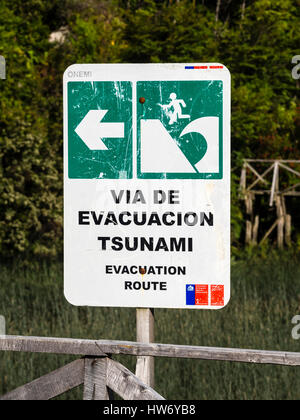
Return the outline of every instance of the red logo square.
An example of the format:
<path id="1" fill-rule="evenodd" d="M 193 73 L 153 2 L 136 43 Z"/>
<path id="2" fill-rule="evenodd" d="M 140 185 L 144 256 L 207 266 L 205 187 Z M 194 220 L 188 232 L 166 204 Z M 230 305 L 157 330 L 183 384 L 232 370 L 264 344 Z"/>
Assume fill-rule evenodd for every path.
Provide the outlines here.
<path id="1" fill-rule="evenodd" d="M 208 305 L 208 285 L 195 285 L 195 305 Z"/>
<path id="2" fill-rule="evenodd" d="M 214 306 L 224 306 L 224 285 L 211 285 L 211 305 Z"/>

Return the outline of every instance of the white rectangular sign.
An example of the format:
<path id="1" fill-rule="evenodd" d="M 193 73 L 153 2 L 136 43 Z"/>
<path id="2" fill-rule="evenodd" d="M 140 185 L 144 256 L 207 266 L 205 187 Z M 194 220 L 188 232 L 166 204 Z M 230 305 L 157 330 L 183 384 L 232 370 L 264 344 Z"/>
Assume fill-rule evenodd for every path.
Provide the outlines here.
<path id="1" fill-rule="evenodd" d="M 230 299 L 230 73 L 225 66 L 218 64 L 89 64 L 69 66 L 64 75 L 64 267 L 65 297 L 73 305 L 164 308 L 215 309 L 224 307 Z"/>

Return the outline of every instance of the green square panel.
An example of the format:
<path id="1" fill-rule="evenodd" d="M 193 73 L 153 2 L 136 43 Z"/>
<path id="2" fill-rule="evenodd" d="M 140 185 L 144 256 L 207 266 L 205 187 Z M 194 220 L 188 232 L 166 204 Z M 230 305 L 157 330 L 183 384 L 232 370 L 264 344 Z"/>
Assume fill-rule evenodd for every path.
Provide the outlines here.
<path id="1" fill-rule="evenodd" d="M 132 178 L 132 83 L 127 81 L 117 82 L 68 82 L 68 159 L 69 165 L 68 174 L 69 178 L 90 179 L 109 179 Z"/>
<path id="2" fill-rule="evenodd" d="M 147 179 L 222 179 L 223 173 L 223 82 L 218 80 L 212 81 L 141 81 L 137 83 L 137 168 L 138 178 Z"/>

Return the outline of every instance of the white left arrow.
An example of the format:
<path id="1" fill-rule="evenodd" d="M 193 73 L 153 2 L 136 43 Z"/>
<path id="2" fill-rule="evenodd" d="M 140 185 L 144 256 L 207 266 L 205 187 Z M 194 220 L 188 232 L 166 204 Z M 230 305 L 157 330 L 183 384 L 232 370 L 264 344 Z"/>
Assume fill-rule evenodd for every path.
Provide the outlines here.
<path id="1" fill-rule="evenodd" d="M 124 123 L 115 123 L 101 122 L 108 110 L 90 110 L 76 128 L 75 131 L 77 134 L 84 142 L 90 150 L 108 150 L 108 149 L 101 139 L 106 138 L 124 138 Z"/>

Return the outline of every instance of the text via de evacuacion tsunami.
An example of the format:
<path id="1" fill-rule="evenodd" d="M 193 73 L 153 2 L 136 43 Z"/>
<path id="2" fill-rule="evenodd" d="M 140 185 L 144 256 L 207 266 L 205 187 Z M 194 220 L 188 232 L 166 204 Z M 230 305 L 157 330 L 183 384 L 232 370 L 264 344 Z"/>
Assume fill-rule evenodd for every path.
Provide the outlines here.
<path id="1" fill-rule="evenodd" d="M 103 226 L 116 225 L 127 226 L 131 225 L 140 226 L 185 226 L 189 227 L 200 226 L 214 226 L 214 216 L 212 212 L 181 212 L 167 211 L 160 214 L 154 211 L 150 212 L 140 211 L 122 211 L 118 213 L 114 211 L 88 210 L 78 210 L 78 223 L 80 226 L 95 225 Z M 129 237 L 111 236 L 98 236 L 99 246 L 101 251 L 111 250 L 114 251 L 146 251 L 157 252 L 162 250 L 166 252 L 193 252 L 193 238 L 188 236 L 180 237 L 159 237 L 159 238 L 139 236 Z M 129 190 L 121 190 L 117 193 L 114 189 L 110 191 L 115 204 L 119 204 L 125 201 L 132 204 L 141 203 L 146 204 L 145 198 L 143 193 L 140 189 L 135 191 L 131 201 L 130 197 L 133 193 Z M 153 195 L 153 204 L 160 205 L 167 200 L 170 205 L 179 204 L 179 190 L 171 190 L 167 193 L 161 190 L 154 190 Z"/>

